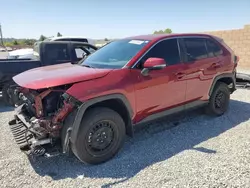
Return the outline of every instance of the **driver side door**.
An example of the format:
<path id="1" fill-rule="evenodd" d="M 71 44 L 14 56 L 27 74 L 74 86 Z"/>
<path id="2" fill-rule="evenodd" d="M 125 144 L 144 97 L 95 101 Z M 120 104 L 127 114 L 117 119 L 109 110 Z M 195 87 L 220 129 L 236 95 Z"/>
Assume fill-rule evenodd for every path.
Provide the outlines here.
<path id="1" fill-rule="evenodd" d="M 186 66 L 181 60 L 178 42 L 178 39 L 165 39 L 154 46 L 143 56 L 136 66 L 136 68 L 131 70 L 133 77 L 135 80 L 134 85 L 135 89 L 136 113 L 136 121 L 138 122 L 142 120 L 149 120 L 154 119 L 158 117 L 166 115 L 173 112 L 177 110 L 184 110 L 184 107 L 182 105 L 185 101 L 186 85 L 187 81 L 183 78 L 185 74 Z M 149 72 L 148 76 L 144 76 L 140 73 L 143 67 L 143 63 L 150 57 L 162 58 L 166 61 L 167 65 L 166 67 L 160 70 L 154 70 Z"/>

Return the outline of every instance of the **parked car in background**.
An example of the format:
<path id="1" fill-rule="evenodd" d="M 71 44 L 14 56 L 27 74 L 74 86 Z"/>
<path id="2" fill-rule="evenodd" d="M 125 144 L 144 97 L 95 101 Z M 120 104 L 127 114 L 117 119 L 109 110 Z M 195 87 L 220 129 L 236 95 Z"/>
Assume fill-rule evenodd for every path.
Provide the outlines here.
<path id="1" fill-rule="evenodd" d="M 19 87 L 19 96 L 22 102 L 16 109 L 15 117 L 11 120 L 9 124 L 17 143 L 23 151 L 28 151 L 32 155 L 46 155 L 56 148 L 63 153 L 73 152 L 80 161 L 91 164 L 99 164 L 112 158 L 123 145 L 126 134 L 132 136 L 134 126 L 151 121 L 164 116 L 200 107 L 205 107 L 207 113 L 216 116 L 222 116 L 228 109 L 230 96 L 235 90 L 235 76 L 237 64 L 233 51 L 221 40 L 210 35 L 202 34 L 172 34 L 168 35 L 149 35 L 132 37 L 114 41 L 104 46 L 77 64 L 62 64 L 29 70 L 12 78 Z"/>
<path id="2" fill-rule="evenodd" d="M 34 52 L 33 48 L 26 48 L 22 49 L 14 50 L 8 53 L 7 59 L 30 59 L 34 58 L 35 54 L 34 56 Z"/>
<path id="3" fill-rule="evenodd" d="M 9 52 L 8 55 L 7 59 L 32 59 L 37 55 L 33 54 L 37 52 L 33 51 L 33 48 L 27 48 L 23 49 L 20 49 Z M 44 42 L 62 41 L 80 42 L 87 43 L 93 45 L 95 45 L 95 41 L 93 39 L 85 38 L 87 37 L 69 36 L 63 36 L 59 37 L 54 37 L 45 39 Z M 41 42 L 37 42 L 33 45 L 35 46 Z M 89 48 L 89 50 L 92 50 L 92 48 Z"/>
<path id="4" fill-rule="evenodd" d="M 0 59 L 0 89 L 2 92 L 3 97 L 6 104 L 14 105 L 17 101 L 14 94 L 16 86 L 13 82 L 12 77 L 22 72 L 27 70 L 44 66 L 65 63 L 76 63 L 90 54 L 98 48 L 88 43 L 80 42 L 58 41 L 52 41 L 50 42 L 39 42 L 34 46 L 34 50 L 32 54 L 32 58 L 26 56 L 26 59 Z M 26 49 L 29 53 L 32 51 Z"/>
<path id="5" fill-rule="evenodd" d="M 59 37 L 53 37 L 45 39 L 45 41 L 66 41 L 79 42 L 83 42 L 88 43 L 94 45 L 95 45 L 95 41 L 92 39 L 80 36 L 61 36 Z"/>

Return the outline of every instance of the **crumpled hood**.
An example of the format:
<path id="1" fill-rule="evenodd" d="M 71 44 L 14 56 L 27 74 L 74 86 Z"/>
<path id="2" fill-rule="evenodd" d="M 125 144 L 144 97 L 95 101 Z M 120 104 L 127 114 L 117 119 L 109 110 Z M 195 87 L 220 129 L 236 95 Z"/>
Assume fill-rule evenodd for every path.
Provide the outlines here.
<path id="1" fill-rule="evenodd" d="M 40 89 L 52 87 L 67 84 L 94 79 L 100 78 L 108 74 L 111 70 L 112 69 L 100 69 L 90 68 L 75 64 L 67 63 L 63 63 L 65 64 L 61 64 L 48 66 L 32 69 L 19 74 L 13 77 L 13 79 L 16 83 L 22 87 L 33 89 Z"/>

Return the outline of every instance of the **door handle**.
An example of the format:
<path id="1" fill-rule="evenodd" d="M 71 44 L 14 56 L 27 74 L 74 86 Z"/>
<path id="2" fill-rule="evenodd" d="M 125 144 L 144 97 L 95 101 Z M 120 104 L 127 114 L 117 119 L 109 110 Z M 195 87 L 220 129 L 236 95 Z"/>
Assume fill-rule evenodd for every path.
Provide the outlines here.
<path id="1" fill-rule="evenodd" d="M 176 74 L 175 72 L 175 76 L 179 79 L 181 79 L 185 74 L 181 72 L 177 72 Z"/>
<path id="2" fill-rule="evenodd" d="M 215 63 L 214 62 L 211 66 L 211 68 L 215 68 L 214 69 L 221 67 L 219 62 Z"/>

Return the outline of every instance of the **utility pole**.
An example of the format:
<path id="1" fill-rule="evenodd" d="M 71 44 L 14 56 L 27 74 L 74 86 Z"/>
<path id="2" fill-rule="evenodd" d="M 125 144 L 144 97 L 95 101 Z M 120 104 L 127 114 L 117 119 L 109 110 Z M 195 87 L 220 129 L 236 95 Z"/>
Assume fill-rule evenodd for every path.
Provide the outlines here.
<path id="1" fill-rule="evenodd" d="M 0 25 L 0 31 L 1 43 L 3 46 L 3 38 L 2 33 L 1 22 Z"/>
<path id="2" fill-rule="evenodd" d="M 4 45 L 2 32 L 1 22 L 0 24 L 0 36 L 1 42 L 1 46 L 5 48 L 6 52 L 7 51 L 6 47 Z"/>

